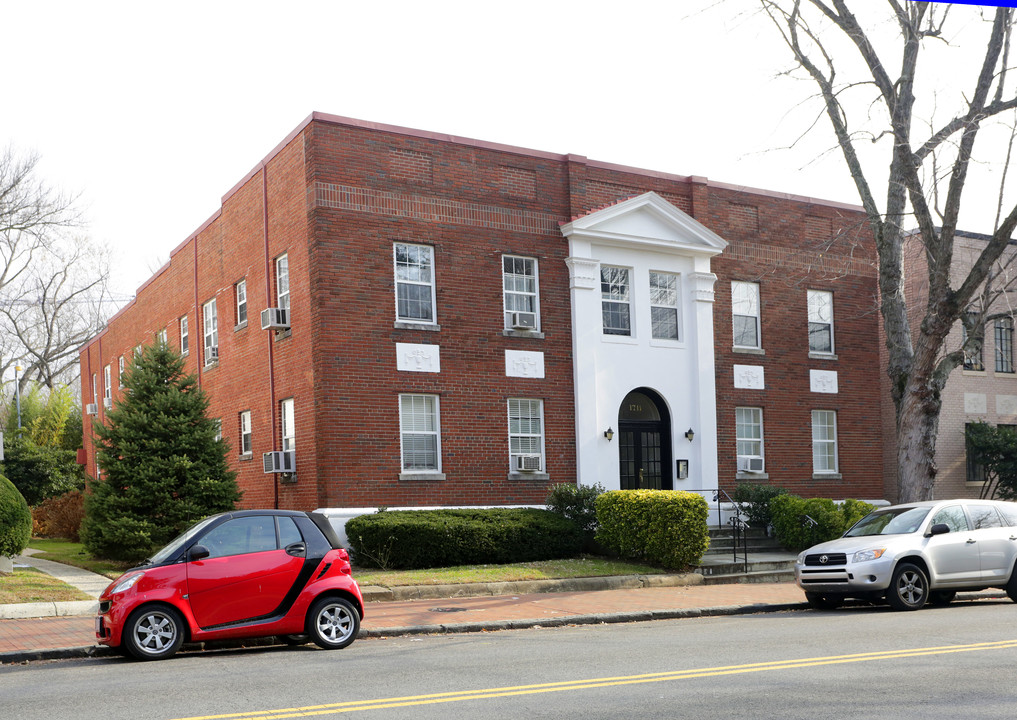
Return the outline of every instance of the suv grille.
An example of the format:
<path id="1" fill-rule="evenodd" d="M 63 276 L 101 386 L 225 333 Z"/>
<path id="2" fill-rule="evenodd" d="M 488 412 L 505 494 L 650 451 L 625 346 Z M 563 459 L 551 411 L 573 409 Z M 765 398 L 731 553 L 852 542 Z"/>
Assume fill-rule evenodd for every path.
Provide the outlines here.
<path id="1" fill-rule="evenodd" d="M 805 557 L 805 566 L 818 566 L 822 567 L 829 566 L 838 566 L 846 564 L 846 553 L 823 553 L 819 554 L 810 554 Z"/>

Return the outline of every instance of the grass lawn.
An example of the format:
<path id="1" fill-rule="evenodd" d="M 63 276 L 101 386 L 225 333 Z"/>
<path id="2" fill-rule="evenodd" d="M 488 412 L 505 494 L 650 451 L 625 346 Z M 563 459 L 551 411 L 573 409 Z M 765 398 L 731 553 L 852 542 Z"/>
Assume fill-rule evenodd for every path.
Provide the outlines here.
<path id="1" fill-rule="evenodd" d="M 0 576 L 0 604 L 40 602 L 54 602 L 88 600 L 93 599 L 80 590 L 34 568 L 15 568 L 13 575 Z"/>

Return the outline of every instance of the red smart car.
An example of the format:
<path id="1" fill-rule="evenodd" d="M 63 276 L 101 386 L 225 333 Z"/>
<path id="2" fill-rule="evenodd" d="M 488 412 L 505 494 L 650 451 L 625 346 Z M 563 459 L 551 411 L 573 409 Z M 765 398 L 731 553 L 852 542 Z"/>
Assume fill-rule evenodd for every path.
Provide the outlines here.
<path id="1" fill-rule="evenodd" d="M 360 588 L 351 576 L 349 557 L 325 516 L 316 513 L 276 510 L 246 510 L 220 514 L 201 520 L 137 568 L 127 571 L 101 594 L 95 633 L 100 644 L 118 648 L 141 661 L 171 657 L 183 643 L 280 635 L 285 642 L 313 642 L 326 650 L 348 647 L 357 637 L 364 608 Z"/>

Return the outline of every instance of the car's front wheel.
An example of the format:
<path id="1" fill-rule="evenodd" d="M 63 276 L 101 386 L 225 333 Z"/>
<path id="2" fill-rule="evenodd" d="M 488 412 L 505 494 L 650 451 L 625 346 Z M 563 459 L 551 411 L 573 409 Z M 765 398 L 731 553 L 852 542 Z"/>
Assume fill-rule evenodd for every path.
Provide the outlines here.
<path id="1" fill-rule="evenodd" d="M 806 592 L 805 595 L 807 603 L 811 608 L 819 610 L 831 610 L 839 608 L 844 603 L 844 598 L 834 595 L 823 595 L 818 593 Z"/>
<path id="2" fill-rule="evenodd" d="M 887 600 L 892 608 L 896 610 L 917 610 L 924 606 L 928 599 L 929 591 L 928 579 L 921 568 L 911 563 L 901 563 L 895 568 L 887 595 Z"/>
<path id="3" fill-rule="evenodd" d="M 132 613 L 125 624 L 121 642 L 126 653 L 138 660 L 158 660 L 170 657 L 178 651 L 184 640 L 184 624 L 180 613 L 171 607 L 163 605 L 153 605 L 140 608 Z"/>
<path id="4" fill-rule="evenodd" d="M 313 603 L 307 616 L 307 629 L 311 640 L 320 647 L 327 649 L 340 649 L 348 646 L 356 639 L 360 625 L 360 615 L 356 608 L 348 600 L 338 597 L 323 597 Z"/>
<path id="5" fill-rule="evenodd" d="M 1011 576 L 1005 588 L 1005 590 L 1008 596 L 1012 601 L 1017 602 L 1017 564 L 1011 572 Z"/>

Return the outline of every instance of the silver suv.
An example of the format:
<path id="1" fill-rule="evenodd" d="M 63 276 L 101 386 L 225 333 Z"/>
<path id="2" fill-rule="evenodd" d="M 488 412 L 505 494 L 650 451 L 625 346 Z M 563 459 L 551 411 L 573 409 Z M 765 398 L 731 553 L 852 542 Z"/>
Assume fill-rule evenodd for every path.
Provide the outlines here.
<path id="1" fill-rule="evenodd" d="M 1017 601 L 1017 503 L 985 500 L 946 500 L 914 503 L 881 508 L 867 515 L 838 539 L 817 545 L 801 553 L 795 564 L 796 583 L 804 590 L 809 605 L 818 609 L 836 609 L 847 597 L 875 601 L 885 600 L 896 610 L 917 610 L 928 602 L 941 605 L 949 603 L 959 590 L 1004 589 L 1012 600 Z"/>

